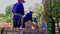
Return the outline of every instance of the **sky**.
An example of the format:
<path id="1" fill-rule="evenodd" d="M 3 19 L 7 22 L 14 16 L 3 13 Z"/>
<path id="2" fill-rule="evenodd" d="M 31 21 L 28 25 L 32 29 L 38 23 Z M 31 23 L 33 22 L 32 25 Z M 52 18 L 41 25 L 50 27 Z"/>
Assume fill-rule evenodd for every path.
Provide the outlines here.
<path id="1" fill-rule="evenodd" d="M 16 0 L 0 0 L 0 13 L 5 13 L 5 11 L 6 7 L 12 4 L 12 5 L 18 1 Z M 37 4 L 41 3 L 42 0 L 25 0 L 24 7 L 25 11 L 27 11 L 28 10 L 31 5 L 32 7 L 35 3 L 39 3 Z"/>

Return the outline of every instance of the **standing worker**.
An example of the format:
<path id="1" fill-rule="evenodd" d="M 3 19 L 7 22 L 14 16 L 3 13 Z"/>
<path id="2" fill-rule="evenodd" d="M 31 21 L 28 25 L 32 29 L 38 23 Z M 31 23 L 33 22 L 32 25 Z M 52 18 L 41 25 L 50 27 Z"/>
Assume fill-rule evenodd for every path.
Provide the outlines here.
<path id="1" fill-rule="evenodd" d="M 16 28 L 20 28 L 21 26 L 21 19 L 24 14 L 24 8 L 23 3 L 25 3 L 25 1 L 23 0 L 18 0 L 18 2 L 14 4 L 12 9 L 13 15 L 13 27 Z"/>

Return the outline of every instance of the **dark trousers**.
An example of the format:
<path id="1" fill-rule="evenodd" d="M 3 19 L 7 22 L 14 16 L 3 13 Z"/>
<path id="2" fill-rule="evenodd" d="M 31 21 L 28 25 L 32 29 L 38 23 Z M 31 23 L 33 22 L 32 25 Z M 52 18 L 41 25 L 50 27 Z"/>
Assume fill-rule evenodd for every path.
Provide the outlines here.
<path id="1" fill-rule="evenodd" d="M 18 18 L 13 18 L 13 27 L 16 28 L 20 28 L 21 24 L 21 18 L 20 17 Z"/>
<path id="2" fill-rule="evenodd" d="M 25 23 L 23 23 L 22 28 L 25 28 Z"/>
<path id="3" fill-rule="evenodd" d="M 22 28 L 25 28 L 25 22 L 27 22 L 26 18 L 24 17 L 23 16 L 23 21 Z"/>

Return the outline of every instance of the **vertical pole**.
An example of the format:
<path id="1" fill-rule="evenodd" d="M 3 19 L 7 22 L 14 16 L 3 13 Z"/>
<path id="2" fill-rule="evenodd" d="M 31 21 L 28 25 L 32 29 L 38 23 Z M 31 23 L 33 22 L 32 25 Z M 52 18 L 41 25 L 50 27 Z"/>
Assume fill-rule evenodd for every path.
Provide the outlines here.
<path id="1" fill-rule="evenodd" d="M 48 12 L 47 8 L 48 10 L 47 5 L 47 0 L 44 0 L 43 4 L 44 6 L 45 16 L 44 14 L 46 21 L 46 25 L 47 23 L 46 28 L 46 33 L 44 34 L 48 34 L 48 26 L 47 28 L 48 22 Z"/>

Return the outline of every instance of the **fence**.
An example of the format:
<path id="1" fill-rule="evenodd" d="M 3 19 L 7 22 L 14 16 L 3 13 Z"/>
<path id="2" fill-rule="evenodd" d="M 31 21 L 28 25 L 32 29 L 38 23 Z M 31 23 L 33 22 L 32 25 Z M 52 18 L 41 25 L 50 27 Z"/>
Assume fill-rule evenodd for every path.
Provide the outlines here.
<path id="1" fill-rule="evenodd" d="M 36 28 L 37 26 L 38 25 L 28 22 L 25 23 L 25 28 L 13 28 L 13 24 L 12 23 L 0 23 L 1 26 L 0 26 L 0 34 L 41 34 L 42 32 L 41 32 L 41 28 L 40 27 Z M 34 28 L 31 27 L 33 26 Z M 46 31 L 43 31 L 46 32 Z M 46 33 L 43 33 L 46 34 Z M 35 28 L 36 28 L 36 29 Z"/>
<path id="2" fill-rule="evenodd" d="M 40 31 L 38 29 L 34 29 L 24 28 L 0 28 L 0 34 L 40 34 Z"/>

